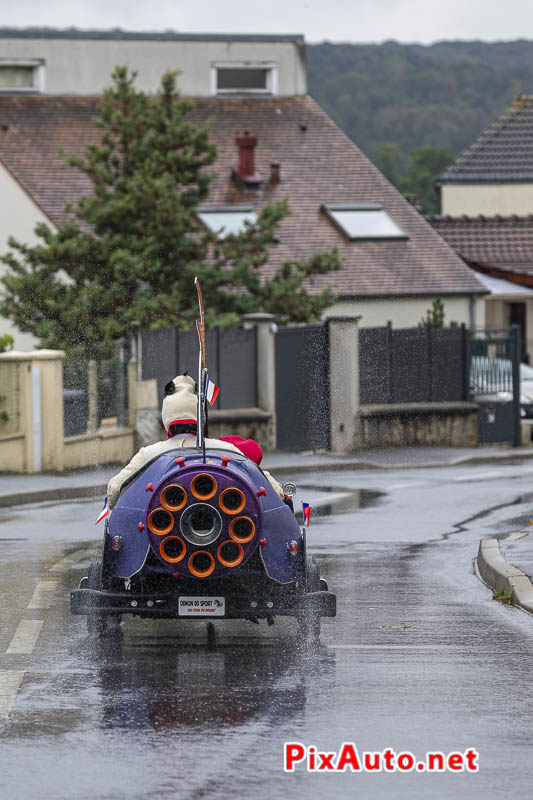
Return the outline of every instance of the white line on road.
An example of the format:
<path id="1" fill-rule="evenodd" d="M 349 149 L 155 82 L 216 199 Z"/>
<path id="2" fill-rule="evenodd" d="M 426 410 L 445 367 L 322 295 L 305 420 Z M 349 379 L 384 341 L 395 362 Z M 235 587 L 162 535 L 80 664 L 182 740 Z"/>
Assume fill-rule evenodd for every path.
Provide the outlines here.
<path id="1" fill-rule="evenodd" d="M 19 624 L 17 629 L 6 652 L 8 654 L 31 654 L 37 641 L 44 622 L 43 620 L 31 620 L 23 619 Z"/>
<path id="2" fill-rule="evenodd" d="M 75 564 L 86 559 L 91 557 L 93 553 L 93 550 L 82 549 L 84 550 L 78 550 L 72 553 L 53 565 L 49 569 L 50 572 L 60 572 L 67 571 Z"/>
<path id="3" fill-rule="evenodd" d="M 398 490 L 402 489 L 422 487 L 427 485 L 427 482 L 421 481 L 417 482 L 416 481 L 412 482 L 395 484 L 386 488 L 389 490 Z"/>
<path id="4" fill-rule="evenodd" d="M 12 706 L 25 674 L 25 670 L 0 670 L 0 718 L 7 718 L 11 710 Z"/>
<path id="5" fill-rule="evenodd" d="M 41 610 L 48 609 L 51 607 L 53 600 L 53 595 L 58 584 L 58 581 L 54 580 L 43 580 L 38 583 L 35 589 L 27 609 L 34 610 Z"/>
<path id="6" fill-rule="evenodd" d="M 486 473 L 478 474 L 474 472 L 469 475 L 453 478 L 453 482 L 474 482 L 482 480 L 490 479 L 499 478 L 503 477 L 503 473 L 499 472 Z"/>

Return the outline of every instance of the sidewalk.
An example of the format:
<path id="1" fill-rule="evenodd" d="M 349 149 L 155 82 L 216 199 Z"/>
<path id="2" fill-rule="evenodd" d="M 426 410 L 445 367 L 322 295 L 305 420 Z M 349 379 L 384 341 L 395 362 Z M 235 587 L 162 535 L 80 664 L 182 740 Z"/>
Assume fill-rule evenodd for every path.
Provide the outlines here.
<path id="1" fill-rule="evenodd" d="M 273 453 L 264 455 L 262 466 L 276 475 L 290 480 L 290 476 L 299 473 L 338 470 L 389 470 L 431 468 L 445 466 L 516 463 L 533 458 L 533 448 L 418 448 L 414 447 L 365 451 L 353 456 L 338 456 L 309 453 Z M 118 471 L 119 466 L 107 465 L 99 468 L 87 469 L 60 474 L 41 473 L 30 475 L 0 474 L 0 507 L 39 502 L 89 497 L 104 497 L 108 480 Z"/>

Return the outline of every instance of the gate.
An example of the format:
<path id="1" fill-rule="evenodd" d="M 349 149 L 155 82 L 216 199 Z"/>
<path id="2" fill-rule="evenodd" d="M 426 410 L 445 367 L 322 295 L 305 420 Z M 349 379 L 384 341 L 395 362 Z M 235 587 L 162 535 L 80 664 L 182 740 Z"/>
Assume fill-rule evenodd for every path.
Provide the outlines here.
<path id="1" fill-rule="evenodd" d="M 478 420 L 478 444 L 510 443 L 517 447 L 521 444 L 520 391 L 520 366 L 521 354 L 520 327 L 513 325 L 511 329 L 479 331 L 472 332 L 471 348 L 470 387 L 471 399 L 480 405 Z"/>
<path id="2" fill-rule="evenodd" d="M 205 331 L 207 358 L 210 379 L 220 387 L 220 394 L 217 402 L 216 409 L 248 408 L 257 406 L 257 336 L 255 328 L 224 330 L 213 328 Z M 141 365 L 142 379 L 156 379 L 158 388 L 159 402 L 163 397 L 165 384 L 175 376 L 184 372 L 196 378 L 198 366 L 198 336 L 196 330 L 180 331 L 177 326 L 165 329 L 143 330 L 141 334 Z"/>
<path id="3" fill-rule="evenodd" d="M 277 449 L 288 451 L 330 450 L 329 353 L 329 344 L 327 328 L 323 324 L 314 326 L 279 327 L 276 337 L 276 397 Z"/>

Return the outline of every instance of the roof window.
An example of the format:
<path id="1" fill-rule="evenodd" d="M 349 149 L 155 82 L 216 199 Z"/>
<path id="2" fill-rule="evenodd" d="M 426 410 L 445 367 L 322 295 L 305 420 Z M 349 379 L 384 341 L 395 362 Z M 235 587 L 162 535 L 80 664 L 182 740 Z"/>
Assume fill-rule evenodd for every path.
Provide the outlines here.
<path id="1" fill-rule="evenodd" d="M 199 220 L 211 231 L 217 234 L 222 239 L 229 235 L 237 235 L 243 233 L 247 227 L 246 223 L 255 224 L 257 220 L 257 215 L 252 206 L 214 206 L 199 208 L 196 213 Z"/>
<path id="2" fill-rule="evenodd" d="M 341 232 L 350 240 L 404 240 L 408 237 L 396 224 L 380 204 L 329 204 L 321 206 L 323 210 Z"/>

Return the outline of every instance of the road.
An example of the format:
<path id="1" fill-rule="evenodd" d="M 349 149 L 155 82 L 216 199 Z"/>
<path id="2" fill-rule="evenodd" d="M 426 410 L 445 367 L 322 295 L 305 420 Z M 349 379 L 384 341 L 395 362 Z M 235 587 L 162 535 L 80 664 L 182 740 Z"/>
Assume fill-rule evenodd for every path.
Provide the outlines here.
<path id="1" fill-rule="evenodd" d="M 369 791 L 374 798 L 508 798 L 510 789 L 529 794 L 532 772 L 529 732 L 533 718 L 531 691 L 532 618 L 519 610 L 496 603 L 475 574 L 474 559 L 480 537 L 505 534 L 529 523 L 533 493 L 533 465 L 295 475 L 300 497 L 314 502 L 326 494 L 334 503 L 313 519 L 309 544 L 338 599 L 338 617 L 324 621 L 320 647 L 298 645 L 292 623 L 260 624 L 220 622 L 216 646 L 208 646 L 203 622 L 169 623 L 127 620 L 121 643 L 98 647 L 87 638 L 83 618 L 69 616 L 68 591 L 76 585 L 98 547 L 100 530 L 93 526 L 100 502 L 52 504 L 0 511 L 0 593 L 4 619 L 0 634 L 0 709 L 11 714 L 0 723 L 0 795 L 3 799 L 92 800 L 202 798 L 347 798 Z M 479 773 L 372 773 L 314 774 L 298 766 L 293 774 L 283 773 L 282 744 L 294 740 L 331 752 L 345 741 L 355 742 L 360 752 L 390 747 L 422 757 L 427 750 L 449 752 L 475 747 L 479 754 Z"/>

